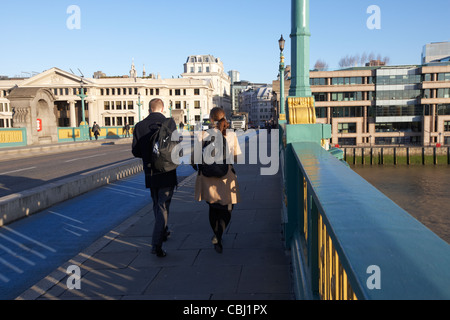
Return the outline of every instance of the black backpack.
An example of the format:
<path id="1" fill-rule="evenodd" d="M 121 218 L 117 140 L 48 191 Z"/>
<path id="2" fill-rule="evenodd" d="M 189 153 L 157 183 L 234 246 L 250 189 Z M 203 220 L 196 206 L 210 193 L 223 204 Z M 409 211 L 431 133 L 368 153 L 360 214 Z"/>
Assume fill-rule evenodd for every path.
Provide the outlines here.
<path id="1" fill-rule="evenodd" d="M 225 176 L 228 172 L 229 168 L 229 164 L 227 164 L 227 142 L 225 136 L 222 135 L 223 141 L 222 148 L 223 146 L 222 153 L 222 163 L 218 163 L 214 162 L 208 165 L 205 161 L 204 156 L 206 148 L 211 144 L 214 148 L 210 156 L 215 158 L 215 150 L 216 152 L 215 144 L 215 140 L 216 136 L 212 136 L 210 141 L 206 141 L 203 145 L 202 154 L 202 163 L 199 167 L 199 172 L 206 177 L 214 177 L 221 178 Z"/>
<path id="2" fill-rule="evenodd" d="M 172 141 L 171 139 L 173 131 L 169 126 L 171 119 L 166 119 L 165 121 L 158 125 L 159 127 L 154 134 L 150 137 L 151 154 L 150 163 L 152 171 L 156 174 L 163 173 L 175 170 L 179 165 L 173 162 L 172 157 L 172 152 L 175 147 L 179 144 L 179 141 Z"/>

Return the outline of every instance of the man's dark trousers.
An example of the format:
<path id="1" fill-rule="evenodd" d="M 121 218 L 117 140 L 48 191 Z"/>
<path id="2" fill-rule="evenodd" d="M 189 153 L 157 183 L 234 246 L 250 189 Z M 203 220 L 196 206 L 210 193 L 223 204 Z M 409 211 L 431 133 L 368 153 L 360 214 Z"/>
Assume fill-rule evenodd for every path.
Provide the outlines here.
<path id="1" fill-rule="evenodd" d="M 174 191 L 174 187 L 167 187 L 163 188 L 150 188 L 152 200 L 153 200 L 153 208 L 155 220 L 152 241 L 152 245 L 154 249 L 161 248 L 165 237 L 169 214 L 169 209 L 171 201 Z"/>

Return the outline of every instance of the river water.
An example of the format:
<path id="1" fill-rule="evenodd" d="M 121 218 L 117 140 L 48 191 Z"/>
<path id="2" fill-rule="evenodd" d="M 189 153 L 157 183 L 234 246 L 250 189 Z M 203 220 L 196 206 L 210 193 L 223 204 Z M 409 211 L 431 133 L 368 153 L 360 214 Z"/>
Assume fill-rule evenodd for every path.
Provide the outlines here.
<path id="1" fill-rule="evenodd" d="M 450 243 L 450 166 L 382 166 L 374 165 L 358 166 L 352 166 L 352 169 L 419 221 L 448 243 Z"/>

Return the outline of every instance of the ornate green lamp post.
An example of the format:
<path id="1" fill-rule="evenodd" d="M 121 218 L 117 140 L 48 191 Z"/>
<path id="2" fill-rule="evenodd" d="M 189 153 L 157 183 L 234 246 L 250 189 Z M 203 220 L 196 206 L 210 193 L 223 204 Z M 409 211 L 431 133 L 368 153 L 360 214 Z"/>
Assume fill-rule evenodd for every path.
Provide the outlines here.
<path id="1" fill-rule="evenodd" d="M 278 42 L 279 42 L 280 54 L 280 64 L 279 68 L 280 74 L 280 105 L 279 118 L 278 123 L 281 124 L 286 123 L 285 99 L 284 86 L 285 69 L 284 58 L 284 53 L 283 53 L 285 45 L 285 41 L 282 35 L 281 36 L 281 37 Z"/>
<path id="2" fill-rule="evenodd" d="M 88 132 L 89 128 L 88 124 L 86 123 L 85 114 L 85 100 L 88 96 L 84 94 L 83 79 L 81 79 L 81 87 L 79 92 L 80 93 L 76 95 L 81 98 L 82 116 L 82 121 L 80 124 L 80 138 L 83 140 L 88 140 L 88 136 L 89 136 Z"/>
<path id="3" fill-rule="evenodd" d="M 138 104 L 137 102 L 138 110 L 138 122 L 142 121 L 141 120 L 141 105 L 142 107 L 143 103 L 141 103 L 141 95 L 139 92 L 138 97 Z"/>

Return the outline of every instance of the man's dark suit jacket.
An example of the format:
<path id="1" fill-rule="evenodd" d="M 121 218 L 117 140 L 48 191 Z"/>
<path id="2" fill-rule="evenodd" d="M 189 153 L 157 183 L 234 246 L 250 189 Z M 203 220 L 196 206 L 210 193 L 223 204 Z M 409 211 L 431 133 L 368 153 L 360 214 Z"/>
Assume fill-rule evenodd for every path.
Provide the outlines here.
<path id="1" fill-rule="evenodd" d="M 152 135 L 158 130 L 160 124 L 168 119 L 161 113 L 157 112 L 152 112 L 147 118 L 136 124 L 133 134 L 132 152 L 135 157 L 142 158 L 144 167 L 146 188 L 160 188 L 175 187 L 177 184 L 177 175 L 175 170 L 165 173 L 153 173 L 149 165 L 152 149 L 150 140 Z M 169 122 L 169 127 L 175 131 L 177 126 L 172 118 Z"/>

